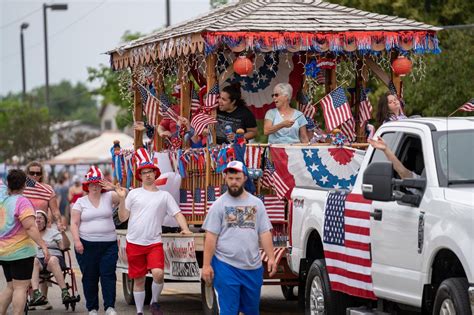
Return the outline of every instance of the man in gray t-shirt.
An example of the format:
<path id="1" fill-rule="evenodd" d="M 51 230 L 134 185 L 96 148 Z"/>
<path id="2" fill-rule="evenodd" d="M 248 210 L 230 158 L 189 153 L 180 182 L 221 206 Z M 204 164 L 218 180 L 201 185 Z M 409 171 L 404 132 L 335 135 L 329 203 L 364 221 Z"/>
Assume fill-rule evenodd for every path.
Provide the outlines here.
<path id="1" fill-rule="evenodd" d="M 204 259 L 202 271 L 202 277 L 208 286 L 213 284 L 217 294 L 217 301 L 219 306 L 220 314 L 236 314 L 240 311 L 246 314 L 259 314 L 260 291 L 263 281 L 263 269 L 259 249 L 259 241 L 268 258 L 268 272 L 271 278 L 276 272 L 277 268 L 275 261 L 272 241 L 271 224 L 261 200 L 244 190 L 244 185 L 247 178 L 244 165 L 239 161 L 231 161 L 224 171 L 224 178 L 229 190 L 211 205 L 203 226 L 206 231 L 204 250 Z"/>

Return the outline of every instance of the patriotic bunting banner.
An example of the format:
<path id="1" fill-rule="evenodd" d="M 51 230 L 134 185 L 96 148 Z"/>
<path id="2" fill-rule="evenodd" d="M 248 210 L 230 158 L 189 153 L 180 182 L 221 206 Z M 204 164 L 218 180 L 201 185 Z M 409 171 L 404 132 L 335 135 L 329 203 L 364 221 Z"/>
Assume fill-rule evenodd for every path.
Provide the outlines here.
<path id="1" fill-rule="evenodd" d="M 317 187 L 352 190 L 354 184 L 362 162 L 365 152 L 360 150 L 336 147 L 324 147 L 320 148 L 304 147 L 290 147 L 286 148 L 270 147 L 270 153 L 275 169 L 275 173 L 281 181 L 287 188 L 284 195 L 289 199 L 293 188 L 296 186 L 303 187 Z"/>
<path id="2" fill-rule="evenodd" d="M 371 273 L 370 234 L 370 221 L 371 201 L 365 200 L 361 194 L 351 194 L 347 195 L 342 192 L 331 192 L 328 196 L 326 203 L 324 219 L 323 242 L 323 246 L 327 270 L 331 285 L 331 289 L 355 296 L 370 299 L 376 299 L 373 289 Z"/>

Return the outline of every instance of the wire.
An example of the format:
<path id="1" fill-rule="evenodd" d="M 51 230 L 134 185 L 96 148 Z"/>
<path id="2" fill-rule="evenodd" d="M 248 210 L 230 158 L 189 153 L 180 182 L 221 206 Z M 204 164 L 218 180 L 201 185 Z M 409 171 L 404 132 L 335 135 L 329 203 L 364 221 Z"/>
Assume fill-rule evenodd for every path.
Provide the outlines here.
<path id="1" fill-rule="evenodd" d="M 0 29 L 3 29 L 8 27 L 30 16 L 41 10 L 42 9 L 41 7 L 29 13 L 24 16 L 1 26 L 0 25 Z"/>
<path id="2" fill-rule="evenodd" d="M 66 30 L 70 28 L 70 27 L 84 19 L 96 10 L 101 6 L 104 5 L 107 0 L 104 0 L 90 10 L 80 17 L 53 34 L 48 36 L 48 40 L 53 38 L 62 33 Z M 16 52 L 3 56 L 1 60 L 6 60 L 12 57 L 17 56 L 21 53 L 20 51 L 16 51 Z M 26 47 L 25 49 L 29 49 L 34 48 L 42 44 L 44 42 L 40 41 L 39 41 Z"/>

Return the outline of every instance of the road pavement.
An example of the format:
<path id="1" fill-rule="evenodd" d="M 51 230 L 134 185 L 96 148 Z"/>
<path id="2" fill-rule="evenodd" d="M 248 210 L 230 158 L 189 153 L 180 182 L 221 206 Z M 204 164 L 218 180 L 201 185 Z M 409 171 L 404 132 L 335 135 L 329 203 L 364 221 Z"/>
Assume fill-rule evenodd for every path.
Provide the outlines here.
<path id="1" fill-rule="evenodd" d="M 202 314 L 201 306 L 200 283 L 166 283 L 160 299 L 160 304 L 164 314 L 181 314 L 186 315 Z M 262 288 L 261 309 L 261 314 L 283 314 L 288 315 L 304 313 L 298 309 L 297 301 L 285 301 L 282 294 L 279 286 L 265 286 Z M 60 295 L 60 290 L 58 286 L 54 286 L 49 289 L 48 298 L 53 309 L 49 310 L 37 310 L 31 311 L 28 313 L 34 315 L 51 314 L 66 314 L 71 313 L 71 308 L 67 312 L 61 302 Z M 135 306 L 126 304 L 123 295 L 123 287 L 121 274 L 117 274 L 116 312 L 120 315 L 131 315 L 136 314 Z M 84 301 L 81 280 L 81 274 L 75 258 L 76 257 L 72 257 L 73 267 L 79 287 L 79 291 L 82 299 L 76 307 L 75 314 L 87 314 Z M 0 290 L 4 289 L 6 284 L 3 272 L 0 266 Z M 149 314 L 147 306 L 145 308 L 146 314 Z M 99 314 L 104 314 L 104 310 L 100 310 Z M 70 252 L 73 256 L 73 251 Z"/>

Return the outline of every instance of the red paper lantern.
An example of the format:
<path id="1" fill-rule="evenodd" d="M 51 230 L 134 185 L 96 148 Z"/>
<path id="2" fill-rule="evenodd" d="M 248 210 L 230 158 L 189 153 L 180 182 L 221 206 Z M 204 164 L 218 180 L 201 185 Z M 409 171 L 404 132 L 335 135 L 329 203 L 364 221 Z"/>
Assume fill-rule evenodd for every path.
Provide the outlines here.
<path id="1" fill-rule="evenodd" d="M 251 60 L 245 56 L 239 56 L 234 62 L 233 66 L 234 70 L 234 72 L 244 77 L 248 76 L 251 73 L 253 69 L 253 64 Z"/>
<path id="2" fill-rule="evenodd" d="M 407 58 L 403 56 L 400 56 L 392 62 L 392 68 L 394 73 L 399 76 L 404 76 L 412 71 L 412 62 Z"/>

